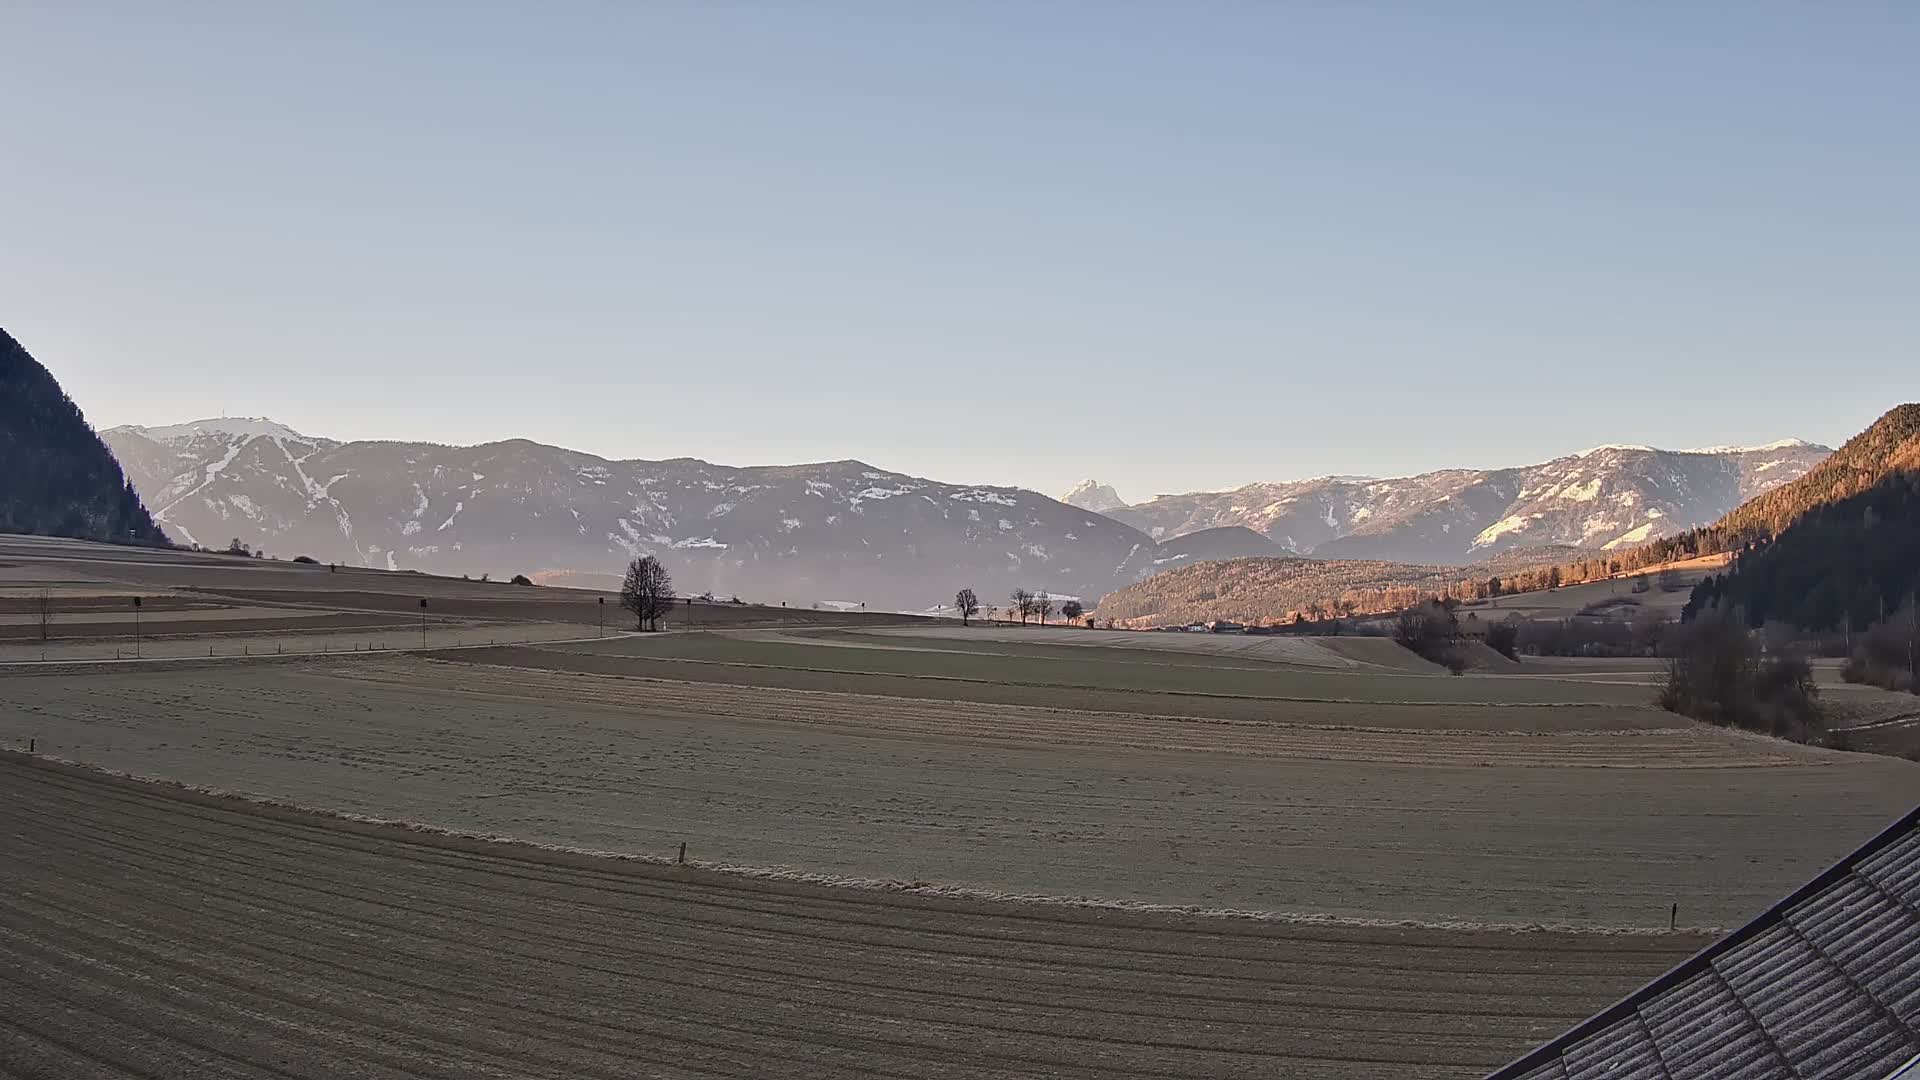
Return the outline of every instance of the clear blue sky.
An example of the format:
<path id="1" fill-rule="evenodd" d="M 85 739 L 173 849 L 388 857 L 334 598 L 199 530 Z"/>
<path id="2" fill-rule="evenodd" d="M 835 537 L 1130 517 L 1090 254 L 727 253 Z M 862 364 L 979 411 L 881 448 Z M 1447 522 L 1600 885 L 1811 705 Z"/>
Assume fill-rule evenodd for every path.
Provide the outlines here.
<path id="1" fill-rule="evenodd" d="M 1605 441 L 1676 445 L 1844 438 L 1920 386 L 1920 4 L 934 3 L 112 3 L 0 1 L 0 322 L 50 366 L 99 426 L 262 413 L 316 434 L 471 442 L 521 436 L 618 457 L 695 456 L 736 465 L 854 457 L 920 475 L 1058 490 L 1084 475 L 1113 482 L 1127 497 L 1335 472 L 1397 474 L 1442 466 L 1520 464 Z"/>

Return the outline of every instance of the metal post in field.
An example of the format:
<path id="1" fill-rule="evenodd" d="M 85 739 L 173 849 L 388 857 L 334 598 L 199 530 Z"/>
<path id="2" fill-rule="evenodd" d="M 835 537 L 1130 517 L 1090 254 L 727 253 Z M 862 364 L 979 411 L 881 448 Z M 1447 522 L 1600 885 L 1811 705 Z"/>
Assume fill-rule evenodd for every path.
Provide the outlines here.
<path id="1" fill-rule="evenodd" d="M 597 637 L 604 637 L 605 596 L 598 597 L 598 622 Z"/>
<path id="2" fill-rule="evenodd" d="M 421 646 L 424 650 L 426 646 L 427 628 L 427 614 L 428 602 L 426 598 L 422 597 L 419 602 L 421 613 L 420 634 L 421 632 Z"/>
<path id="3" fill-rule="evenodd" d="M 136 595 L 132 599 L 136 625 L 136 658 L 140 658 L 141 650 L 141 620 L 142 598 Z"/>

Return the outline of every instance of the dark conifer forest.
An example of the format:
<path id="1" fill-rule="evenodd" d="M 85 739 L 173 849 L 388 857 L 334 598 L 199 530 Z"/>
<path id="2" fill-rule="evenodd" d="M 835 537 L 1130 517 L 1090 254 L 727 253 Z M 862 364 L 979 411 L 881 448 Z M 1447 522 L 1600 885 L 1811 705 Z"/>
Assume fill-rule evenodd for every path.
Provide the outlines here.
<path id="1" fill-rule="evenodd" d="M 114 457 L 52 375 L 4 330 L 0 330 L 0 532 L 42 535 L 137 544 L 166 544 L 166 538 L 136 495 Z"/>

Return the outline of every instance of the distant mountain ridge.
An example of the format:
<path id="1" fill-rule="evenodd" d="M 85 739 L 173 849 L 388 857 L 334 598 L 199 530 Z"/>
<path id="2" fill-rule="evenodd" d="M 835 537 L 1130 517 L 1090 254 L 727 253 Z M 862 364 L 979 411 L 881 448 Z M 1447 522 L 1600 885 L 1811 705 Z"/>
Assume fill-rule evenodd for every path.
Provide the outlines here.
<path id="1" fill-rule="evenodd" d="M 1803 476 L 1832 451 L 1794 438 L 1760 446 L 1677 451 L 1622 445 L 1600 446 L 1535 465 L 1491 470 L 1446 469 L 1398 479 L 1328 477 L 1289 483 L 1253 484 L 1230 491 L 1168 495 L 1103 513 L 1162 541 L 1199 530 L 1238 525 L 1262 534 L 1287 553 L 1334 559 L 1363 559 L 1434 565 L 1468 565 L 1509 549 L 1552 545 L 1611 550 L 1711 523 L 1749 499 Z"/>
<path id="2" fill-rule="evenodd" d="M 165 544 L 166 537 L 149 514 L 108 448 L 87 424 L 80 409 L 61 388 L 57 380 L 10 335 L 0 329 L 0 531 L 139 544 Z"/>
<path id="3" fill-rule="evenodd" d="M 1920 403 L 1892 409 L 1866 430 L 1785 483 L 1763 482 L 1756 493 L 1711 522 L 1641 543 L 1612 545 L 1607 549 L 1510 549 L 1472 566 L 1262 557 L 1247 557 L 1178 567 L 1107 596 L 1100 607 L 1101 616 L 1143 624 L 1198 621 L 1211 618 L 1272 619 L 1303 607 L 1326 604 L 1353 590 L 1414 590 L 1430 592 L 1488 577 L 1533 579 L 1564 566 L 1583 575 L 1620 569 L 1636 569 L 1703 555 L 1737 552 L 1733 570 L 1696 587 L 1690 611 L 1718 603 L 1739 607 L 1754 624 L 1772 616 L 1817 630 L 1847 621 L 1858 631 L 1887 611 L 1897 611 L 1920 577 Z M 1625 455 L 1721 458 L 1756 474 L 1779 474 L 1796 467 L 1792 457 L 1822 450 L 1796 440 L 1766 445 L 1671 452 L 1616 446 L 1592 448 L 1565 460 L 1612 462 Z M 1590 491 L 1595 477 L 1580 481 Z"/>
<path id="4" fill-rule="evenodd" d="M 344 442 L 311 436 L 265 418 L 226 418 L 149 428 L 127 426 L 102 433 L 159 521 L 183 541 L 220 549 L 234 538 L 280 555 L 450 574 L 614 575 L 633 554 L 659 554 L 682 589 L 777 602 L 847 601 L 897 609 L 927 610 L 964 584 L 988 601 L 1019 587 L 1092 600 L 1157 573 L 1210 560 L 1285 555 L 1307 547 L 1316 558 L 1355 552 L 1424 566 L 1475 563 L 1567 534 L 1614 537 L 1677 528 L 1712 503 L 1695 489 L 1749 489 L 1798 475 L 1825 450 L 1797 443 L 1703 455 L 1605 447 L 1526 469 L 1438 472 L 1399 481 L 1344 477 L 1161 499 L 1100 514 L 1013 487 L 947 484 L 848 461 L 789 466 L 730 467 L 695 460 L 617 461 L 519 439 L 462 448 L 409 442 Z M 1072 493 L 1099 501 L 1113 489 L 1088 481 Z"/>
<path id="5" fill-rule="evenodd" d="M 162 521 L 185 541 L 219 549 L 235 538 L 278 555 L 451 574 L 563 571 L 613 575 L 634 555 L 656 554 L 666 561 L 679 589 L 774 602 L 848 601 L 879 608 L 924 610 L 971 586 L 989 603 L 1018 587 L 1092 599 L 1150 572 L 1156 544 L 1128 526 L 1028 491 L 1006 487 L 946 484 L 882 470 L 857 461 L 739 468 L 686 459 L 623 462 L 521 440 L 462 447 L 396 442 L 336 442 L 253 417 L 151 428 L 121 427 L 102 433 Z"/>

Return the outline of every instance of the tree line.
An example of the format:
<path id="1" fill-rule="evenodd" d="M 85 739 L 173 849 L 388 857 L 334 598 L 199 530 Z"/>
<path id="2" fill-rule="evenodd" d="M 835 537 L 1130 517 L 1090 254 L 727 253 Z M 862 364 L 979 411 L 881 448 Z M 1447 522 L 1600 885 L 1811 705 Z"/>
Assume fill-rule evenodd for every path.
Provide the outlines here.
<path id="1" fill-rule="evenodd" d="M 1033 592 L 1020 587 L 1011 592 L 1006 612 L 1009 619 L 1017 615 L 1022 625 L 1036 617 L 1043 626 L 1056 609 L 1055 601 L 1045 591 Z M 971 587 L 964 587 L 955 594 L 954 607 L 966 625 L 983 610 L 976 593 Z M 1070 622 L 1080 619 L 1085 611 L 1079 600 L 1068 600 L 1059 604 L 1057 610 L 1062 617 Z M 1002 609 L 987 606 L 985 613 L 989 619 L 995 618 Z"/>
<path id="2" fill-rule="evenodd" d="M 1866 491 L 1806 512 L 1776 537 L 1748 544 L 1724 573 L 1702 580 L 1681 613 L 1686 621 L 1733 617 L 1749 628 L 1783 625 L 1839 644 L 1839 651 L 1848 658 L 1847 677 L 1855 681 L 1920 692 L 1920 469 L 1894 472 Z"/>

